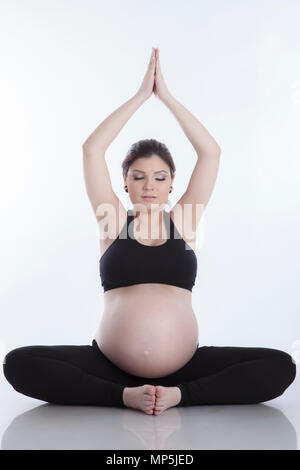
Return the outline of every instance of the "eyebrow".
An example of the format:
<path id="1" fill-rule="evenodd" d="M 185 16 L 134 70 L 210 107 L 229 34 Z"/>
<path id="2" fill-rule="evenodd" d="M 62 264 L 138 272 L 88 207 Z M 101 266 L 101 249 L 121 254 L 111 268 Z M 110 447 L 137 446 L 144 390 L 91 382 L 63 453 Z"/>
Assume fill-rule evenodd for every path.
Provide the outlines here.
<path id="1" fill-rule="evenodd" d="M 158 173 L 164 172 L 164 173 L 168 174 L 168 172 L 164 170 L 162 170 L 154 172 L 155 174 Z M 137 171 L 141 173 L 145 173 L 146 172 L 136 169 L 131 170 L 133 171 Z"/>

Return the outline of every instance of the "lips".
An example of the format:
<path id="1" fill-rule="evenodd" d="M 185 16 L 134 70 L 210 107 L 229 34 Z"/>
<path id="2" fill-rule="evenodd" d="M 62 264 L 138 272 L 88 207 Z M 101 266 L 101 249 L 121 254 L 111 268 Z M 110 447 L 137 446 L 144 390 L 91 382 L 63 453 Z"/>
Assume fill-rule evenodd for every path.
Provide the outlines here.
<path id="1" fill-rule="evenodd" d="M 154 196 L 141 196 L 145 199 L 147 199 L 151 200 L 157 198 Z"/>

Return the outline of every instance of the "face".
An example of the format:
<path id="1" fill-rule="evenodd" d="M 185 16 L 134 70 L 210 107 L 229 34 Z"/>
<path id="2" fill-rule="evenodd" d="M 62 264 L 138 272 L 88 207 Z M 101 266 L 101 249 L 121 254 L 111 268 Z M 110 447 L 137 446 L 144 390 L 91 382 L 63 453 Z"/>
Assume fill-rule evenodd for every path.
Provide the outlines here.
<path id="1" fill-rule="evenodd" d="M 171 179 L 170 169 L 167 163 L 158 156 L 154 155 L 149 158 L 140 157 L 131 164 L 126 178 L 124 178 L 124 182 L 127 186 L 130 199 L 133 205 L 139 205 L 138 210 L 149 212 L 154 209 L 159 209 L 165 205 L 168 199 L 170 188 L 174 180 L 175 175 L 173 175 L 173 179 Z M 142 196 L 155 196 L 155 199 L 146 199 Z"/>

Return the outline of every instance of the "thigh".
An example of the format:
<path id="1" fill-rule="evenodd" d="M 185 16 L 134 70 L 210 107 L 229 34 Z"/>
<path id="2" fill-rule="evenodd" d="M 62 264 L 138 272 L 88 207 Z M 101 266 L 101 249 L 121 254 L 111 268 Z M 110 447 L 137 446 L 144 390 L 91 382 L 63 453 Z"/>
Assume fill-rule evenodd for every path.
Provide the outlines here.
<path id="1" fill-rule="evenodd" d="M 202 346 L 197 348 L 195 353 L 188 363 L 184 365 L 181 369 L 170 375 L 156 380 L 157 385 L 174 386 L 178 383 L 195 380 L 200 377 L 208 376 L 217 373 L 229 366 L 238 363 L 260 359 L 267 360 L 290 360 L 291 356 L 287 353 L 278 349 L 259 347 L 218 346 Z"/>
<path id="2" fill-rule="evenodd" d="M 45 358 L 45 367 L 47 367 L 47 359 L 52 359 L 58 361 L 58 367 L 60 362 L 74 366 L 86 373 L 118 384 L 123 384 L 131 386 L 136 386 L 140 384 L 140 378 L 129 374 L 119 368 L 106 357 L 99 348 L 95 340 L 93 340 L 92 345 L 33 345 L 20 347 L 12 350 L 7 353 L 4 360 L 5 368 L 8 374 L 12 374 L 26 364 L 30 364 L 30 357 Z"/>

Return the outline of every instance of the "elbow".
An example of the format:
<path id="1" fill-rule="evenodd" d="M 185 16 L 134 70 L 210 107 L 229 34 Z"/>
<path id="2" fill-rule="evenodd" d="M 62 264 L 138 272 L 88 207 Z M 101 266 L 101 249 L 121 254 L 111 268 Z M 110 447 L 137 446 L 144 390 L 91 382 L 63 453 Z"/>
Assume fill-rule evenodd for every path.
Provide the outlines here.
<path id="1" fill-rule="evenodd" d="M 221 153 L 221 149 L 218 145 L 215 153 L 218 158 L 220 157 Z"/>
<path id="2" fill-rule="evenodd" d="M 86 141 L 82 144 L 82 149 L 83 155 L 86 155 L 91 153 L 91 148 L 90 144 Z"/>

